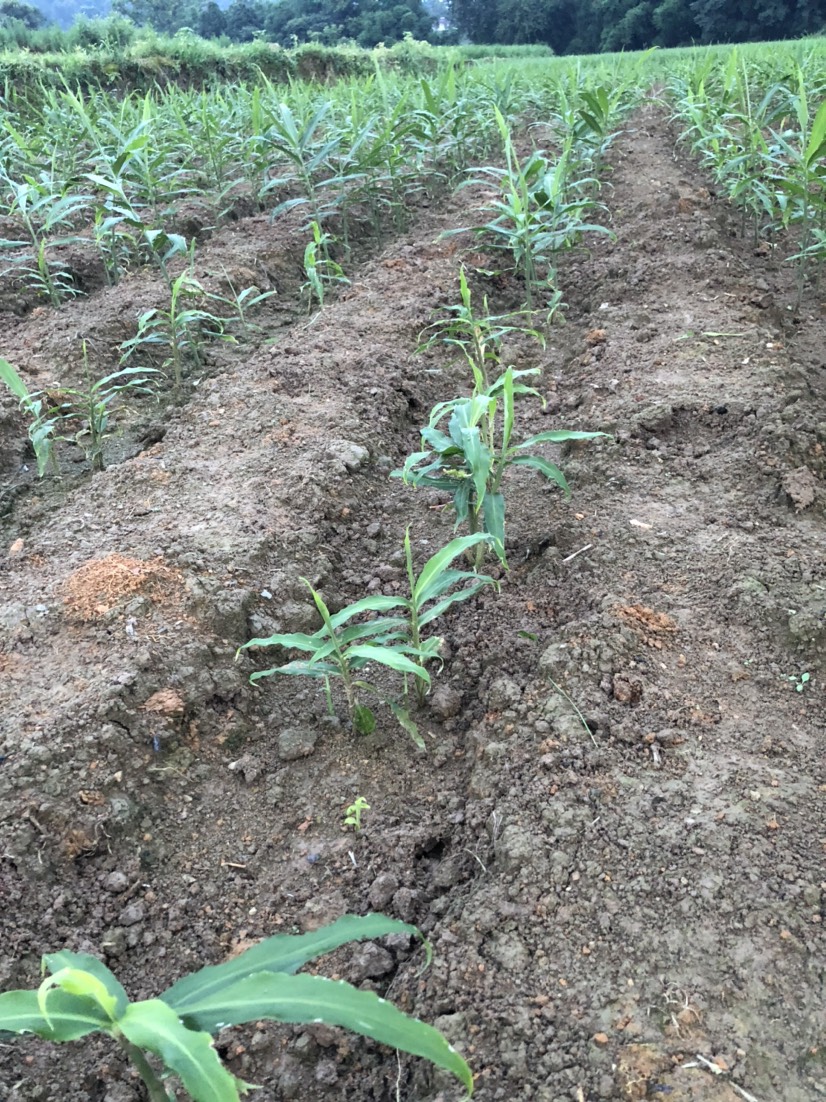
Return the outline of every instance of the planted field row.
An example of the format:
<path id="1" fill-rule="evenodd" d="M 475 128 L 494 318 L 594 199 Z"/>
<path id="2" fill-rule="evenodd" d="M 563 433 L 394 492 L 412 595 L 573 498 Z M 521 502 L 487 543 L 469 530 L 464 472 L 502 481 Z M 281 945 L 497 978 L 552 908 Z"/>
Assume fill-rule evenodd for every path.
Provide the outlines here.
<path id="1" fill-rule="evenodd" d="M 782 231 L 793 229 L 791 248 L 783 243 L 787 258 L 796 264 L 799 307 L 810 270 L 819 275 L 826 252 L 826 66 L 815 51 L 800 61 L 774 61 L 744 56 L 734 48 L 726 59 L 704 58 L 695 62 L 669 80 L 668 93 L 683 131 L 682 138 L 700 158 L 715 183 L 741 211 L 741 234 L 752 234 L 754 241 L 775 241 Z"/>
<path id="2" fill-rule="evenodd" d="M 600 205 L 600 166 L 619 120 L 633 101 L 633 87 L 610 91 L 581 82 L 545 88 L 544 94 L 555 103 L 545 110 L 541 134 L 555 145 L 553 154 L 534 149 L 522 160 L 517 151 L 518 110 L 526 104 L 515 82 L 464 84 L 449 70 L 436 87 L 422 81 L 416 88 L 420 106 L 410 114 L 407 91 L 378 83 L 362 101 L 350 87 L 348 100 L 312 97 L 291 106 L 253 91 L 245 103 L 257 137 L 233 132 L 233 120 L 215 123 L 214 136 L 230 136 L 234 152 L 214 153 L 210 163 L 220 167 L 220 178 L 202 184 L 221 183 L 239 167 L 244 145 L 259 150 L 263 179 L 258 198 L 278 197 L 271 219 L 303 234 L 304 295 L 310 306 L 323 307 L 328 291 L 349 281 L 352 222 L 381 242 L 383 228 L 401 232 L 419 193 L 431 194 L 458 180 L 476 186 L 480 198 L 479 221 L 469 228 L 494 250 L 494 263 L 519 275 L 528 311 L 540 305 L 550 319 L 563 298 L 554 275 L 557 255 L 580 242 L 584 233 L 602 230 L 593 216 Z M 83 135 L 97 143 L 96 171 L 79 174 L 105 196 L 95 208 L 93 239 L 72 227 L 89 216 L 92 196 L 66 192 L 50 207 L 50 196 L 30 176 L 14 187 L 9 216 L 23 219 L 31 251 L 20 251 L 21 240 L 6 240 L 15 262 L 11 270 L 58 306 L 77 292 L 70 273 L 53 254 L 77 247 L 97 247 L 109 283 L 118 284 L 136 263 L 153 263 L 159 274 L 157 304 L 137 314 L 134 330 L 118 345 L 119 358 L 96 360 L 103 377 L 90 376 L 84 333 L 76 350 L 82 382 L 58 380 L 46 390 L 29 390 L 11 363 L 4 363 L 4 380 L 24 406 L 40 475 L 56 470 L 54 442 L 76 421 L 74 440 L 83 440 L 93 467 L 103 463 L 102 442 L 110 428 L 112 407 L 126 395 L 156 391 L 167 377 L 175 399 L 181 398 L 190 369 L 203 366 L 205 347 L 212 342 L 244 343 L 250 339 L 250 316 L 276 292 L 226 279 L 220 291 L 195 276 L 200 259 L 194 239 L 143 222 L 144 213 L 215 191 L 199 192 L 187 168 L 170 169 L 188 127 L 176 101 L 174 140 L 156 140 L 154 126 L 170 119 L 149 96 L 141 99 L 142 118 L 126 136 L 111 118 L 93 120 L 92 106 L 71 92 L 60 97 L 67 123 L 83 122 Z M 467 170 L 470 157 L 503 152 L 502 163 Z M 104 145 L 104 137 L 123 143 L 119 153 Z M 376 95 L 389 109 L 384 115 Z"/>

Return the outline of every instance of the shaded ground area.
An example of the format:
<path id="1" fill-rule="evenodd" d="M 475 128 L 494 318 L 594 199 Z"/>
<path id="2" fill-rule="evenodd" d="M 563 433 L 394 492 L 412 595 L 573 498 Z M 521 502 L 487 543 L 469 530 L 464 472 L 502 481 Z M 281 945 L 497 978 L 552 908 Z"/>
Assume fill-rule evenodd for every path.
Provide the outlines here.
<path id="1" fill-rule="evenodd" d="M 101 952 L 135 998 L 153 994 L 183 973 L 256 938 L 374 909 L 420 924 L 435 945 L 429 972 L 406 940 L 343 950 L 327 962 L 329 972 L 369 986 L 442 1028 L 473 1063 L 479 1100 L 640 1099 L 808 1102 L 826 1092 L 822 1030 L 824 1005 L 823 668 L 826 598 L 823 562 L 823 321 L 814 291 L 796 317 L 789 271 L 733 235 L 734 218 L 679 156 L 657 105 L 639 111 L 615 146 L 606 197 L 616 237 L 561 265 L 568 317 L 543 351 L 518 348 L 519 366 L 542 365 L 546 411 L 519 407 L 525 434 L 552 427 L 602 429 L 612 436 L 558 457 L 574 489 L 570 503 L 524 470 L 509 482 L 509 575 L 443 622 L 447 660 L 423 723 L 426 757 L 386 717 L 368 740 L 327 716 L 323 694 L 298 682 L 247 685 L 254 661 L 233 656 L 249 637 L 311 625 L 304 575 L 335 604 L 402 588 L 401 540 L 408 523 L 419 562 L 450 537 L 442 497 L 415 492 L 387 476 L 413 448 L 432 404 L 468 388 L 447 355 L 414 356 L 418 334 L 440 307 L 455 301 L 464 245 L 437 235 L 467 221 L 467 190 L 361 269 L 347 293 L 316 315 L 218 360 L 186 405 L 173 409 L 129 459 L 59 490 L 28 484 L 3 519 L 0 785 L 1 987 L 35 983 L 40 953 L 63 946 Z M 427 1068 L 333 1029 L 264 1027 L 218 1038 L 233 1067 L 271 1099 L 451 1099 L 458 1093 Z M 7 1099 L 132 1102 L 141 1097 L 129 1071 L 105 1045 L 57 1050 L 29 1041 L 0 1048 L 0 1077 Z M 117 314 L 118 288 L 23 321 L 18 339 L 55 356 L 65 335 Z M 342 831 L 342 811 L 359 794 L 371 804 L 360 835 Z M 519 302 L 516 286 L 478 278 L 498 310 Z M 16 457 L 11 415 L 1 443 L 11 465 Z"/>

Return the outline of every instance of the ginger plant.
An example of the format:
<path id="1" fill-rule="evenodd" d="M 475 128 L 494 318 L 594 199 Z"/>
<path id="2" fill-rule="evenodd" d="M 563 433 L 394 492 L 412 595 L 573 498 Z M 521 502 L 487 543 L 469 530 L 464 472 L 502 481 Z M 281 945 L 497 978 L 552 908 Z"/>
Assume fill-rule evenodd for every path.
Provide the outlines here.
<path id="1" fill-rule="evenodd" d="M 435 1028 L 407 1015 L 373 993 L 318 975 L 296 973 L 304 964 L 347 943 L 394 934 L 422 937 L 416 927 L 376 914 L 363 916 L 346 915 L 329 925 L 302 935 L 277 935 L 264 940 L 234 958 L 183 977 L 156 998 L 133 1002 L 111 971 L 94 956 L 65 950 L 43 956 L 43 970 L 52 973 L 34 990 L 15 990 L 0 994 L 0 1035 L 32 1033 L 55 1042 L 76 1041 L 97 1032 L 107 1034 L 124 1052 L 142 1080 L 149 1102 L 174 1102 L 177 1095 L 169 1080 L 178 1080 L 192 1102 L 236 1102 L 253 1087 L 228 1072 L 211 1040 L 223 1028 L 266 1019 L 297 1024 L 320 1022 L 350 1029 L 399 1050 L 423 1057 L 457 1077 L 471 1095 L 474 1083 L 468 1065 Z"/>

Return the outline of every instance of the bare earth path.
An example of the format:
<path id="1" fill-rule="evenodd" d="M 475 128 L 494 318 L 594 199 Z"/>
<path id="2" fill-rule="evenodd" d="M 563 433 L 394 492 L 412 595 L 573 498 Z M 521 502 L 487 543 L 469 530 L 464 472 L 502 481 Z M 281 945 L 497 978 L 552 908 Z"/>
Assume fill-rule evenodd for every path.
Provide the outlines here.
<path id="1" fill-rule="evenodd" d="M 603 428 L 612 438 L 561 458 L 574 490 L 569 503 L 531 477 L 512 479 L 510 571 L 498 596 L 486 594 L 443 625 L 449 654 L 425 728 L 430 752 L 422 757 L 388 721 L 367 741 L 331 721 L 312 686 L 276 684 L 254 693 L 232 655 L 249 636 L 308 624 L 302 574 L 337 601 L 402 586 L 398 552 L 407 523 L 420 559 L 449 535 L 449 516 L 387 475 L 415 443 L 430 406 L 466 384 L 442 356 L 413 356 L 417 335 L 439 306 L 454 301 L 461 248 L 437 233 L 467 223 L 468 191 L 431 214 L 358 273 L 349 292 L 315 318 L 231 360 L 167 420 L 162 441 L 53 499 L 29 490 L 4 519 L 2 584 L 0 794 L 0 989 L 35 982 L 40 953 L 63 946 L 101 951 L 136 998 L 254 938 L 374 908 L 420 924 L 434 943 L 435 965 L 425 974 L 407 942 L 341 951 L 328 967 L 440 1025 L 472 1061 L 480 1102 L 667 1098 L 674 1102 L 808 1102 L 825 1094 L 823 667 L 826 572 L 823 565 L 824 326 L 814 290 L 795 319 L 787 268 L 731 235 L 732 216 L 675 150 L 659 106 L 641 109 L 614 146 L 606 199 L 616 237 L 561 265 L 569 316 L 541 354 L 546 414 L 525 410 L 525 433 L 549 427 Z M 270 1099 L 448 1100 L 457 1092 L 424 1067 L 332 1030 L 259 1028 L 219 1038 L 221 1052 Z M 105 1045 L 54 1051 L 31 1041 L 0 1048 L 0 1100 L 138 1102 L 138 1086 Z M 97 299 L 26 320 L 30 347 L 57 351 L 62 330 L 117 313 L 117 299 L 104 290 Z M 125 593 L 115 560 L 77 581 L 82 564 L 114 553 L 150 564 L 140 585 Z M 361 836 L 341 831 L 342 808 L 360 794 L 372 805 Z M 501 281 L 482 288 L 505 310 L 516 289 Z"/>

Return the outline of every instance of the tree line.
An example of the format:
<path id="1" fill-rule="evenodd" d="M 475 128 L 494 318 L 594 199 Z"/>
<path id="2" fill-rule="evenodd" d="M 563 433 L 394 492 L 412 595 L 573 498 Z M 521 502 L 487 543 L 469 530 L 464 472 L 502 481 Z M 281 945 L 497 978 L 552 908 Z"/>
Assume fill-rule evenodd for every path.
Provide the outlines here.
<path id="1" fill-rule="evenodd" d="M 106 20 L 115 39 L 128 38 L 128 27 L 118 25 L 118 17 L 171 35 L 186 27 L 202 37 L 240 43 L 260 38 L 289 47 L 303 41 L 332 45 L 348 40 L 365 47 L 398 41 L 406 36 L 438 43 L 515 44 L 544 44 L 558 54 L 577 54 L 713 43 L 783 39 L 822 32 L 826 24 L 826 0 L 615 0 L 230 0 L 110 0 L 40 0 L 36 6 L 22 0 L 0 0 L 0 28 L 26 46 L 27 36 L 52 24 L 67 28 L 78 15 L 87 17 L 70 31 L 83 36 L 83 23 L 114 12 L 114 18 Z M 86 38 L 93 38 L 92 27 L 86 27 Z"/>
<path id="2" fill-rule="evenodd" d="M 549 45 L 557 54 L 578 54 L 717 43 L 778 40 L 819 33 L 826 27 L 826 0 L 686 0 L 452 0 L 452 22 L 456 33 L 478 43 L 526 44 L 533 43 Z"/>

